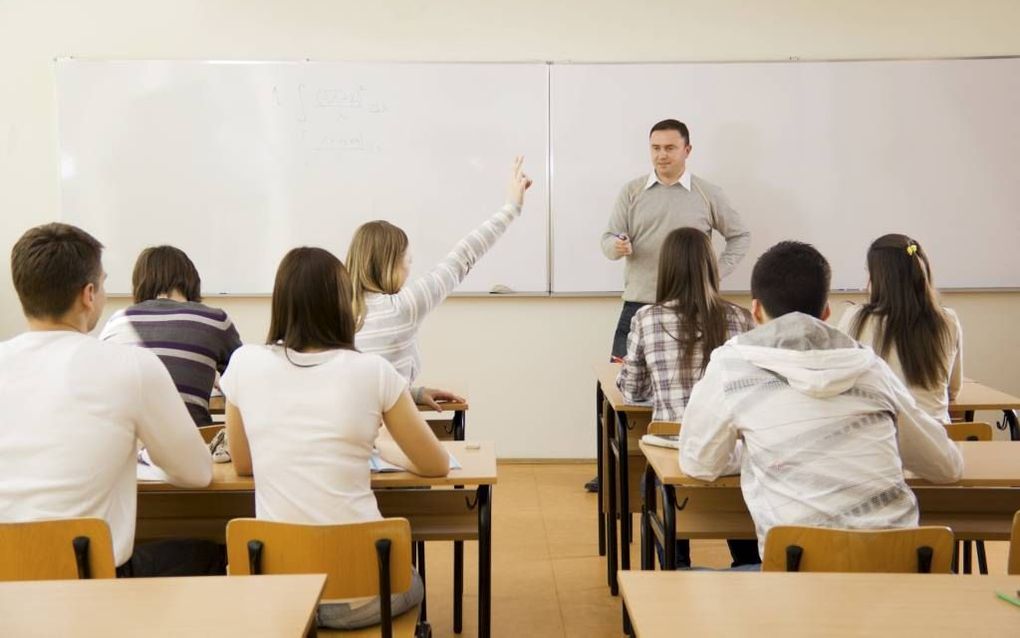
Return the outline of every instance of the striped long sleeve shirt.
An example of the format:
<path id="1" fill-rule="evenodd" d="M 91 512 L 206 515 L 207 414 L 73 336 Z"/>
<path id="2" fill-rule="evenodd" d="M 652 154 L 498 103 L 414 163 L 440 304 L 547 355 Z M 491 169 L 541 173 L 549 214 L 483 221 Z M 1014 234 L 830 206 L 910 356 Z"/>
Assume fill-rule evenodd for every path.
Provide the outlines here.
<path id="1" fill-rule="evenodd" d="M 100 339 L 125 344 L 142 346 L 153 351 L 167 368 L 193 420 L 200 426 L 212 423 L 209 407 L 209 400 L 217 372 L 223 373 L 233 352 L 242 345 L 238 332 L 225 312 L 196 302 L 180 302 L 169 299 L 152 299 L 113 313 L 100 334 Z"/>
<path id="2" fill-rule="evenodd" d="M 481 225 L 460 241 L 449 254 L 426 274 L 409 282 L 396 294 L 367 293 L 365 297 L 366 314 L 363 326 L 356 336 L 356 347 L 362 352 L 378 354 L 387 360 L 410 382 L 414 381 L 421 369 L 420 355 L 416 339 L 419 327 L 426 316 L 460 284 L 477 262 L 495 243 L 520 214 L 520 207 L 508 203 Z"/>

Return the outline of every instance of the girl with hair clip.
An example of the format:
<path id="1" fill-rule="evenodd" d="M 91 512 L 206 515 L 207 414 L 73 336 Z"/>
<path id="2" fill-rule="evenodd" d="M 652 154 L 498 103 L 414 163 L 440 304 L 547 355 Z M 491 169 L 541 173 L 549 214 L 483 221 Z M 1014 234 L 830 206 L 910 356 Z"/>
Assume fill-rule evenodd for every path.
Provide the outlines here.
<path id="1" fill-rule="evenodd" d="M 956 313 L 940 305 L 937 291 L 933 284 L 930 263 L 923 249 L 916 240 L 901 234 L 887 234 L 875 240 L 868 249 L 867 262 L 869 274 L 869 301 L 863 305 L 850 307 L 840 319 L 839 328 L 863 344 L 870 345 L 908 387 L 921 409 L 940 422 L 949 423 L 948 405 L 958 392 L 962 383 L 962 329 Z"/>
<path id="2" fill-rule="evenodd" d="M 325 249 L 304 247 L 291 250 L 279 265 L 272 296 L 270 327 L 266 345 L 246 345 L 237 350 L 220 384 L 226 398 L 226 429 L 235 468 L 239 475 L 255 476 L 256 518 L 274 521 L 311 524 L 345 524 L 382 519 L 370 483 L 370 462 L 374 444 L 383 458 L 422 476 L 445 476 L 449 470 L 449 456 L 425 422 L 409 395 L 407 382 L 389 363 L 377 355 L 360 353 L 354 347 L 355 321 L 350 301 L 352 284 L 342 263 Z M 347 630 L 380 623 L 381 606 L 377 598 L 366 601 L 331 601 L 320 606 L 317 617 L 319 625 Z M 392 596 L 392 614 L 396 616 L 419 604 L 424 594 L 421 580 L 416 572 L 410 590 Z"/>
<path id="3" fill-rule="evenodd" d="M 654 407 L 653 420 L 680 423 L 693 386 L 701 377 L 709 361 L 712 351 L 733 337 L 754 328 L 752 316 L 747 310 L 723 299 L 719 292 L 719 271 L 711 241 L 705 233 L 693 228 L 679 228 L 668 234 L 662 245 L 658 268 L 656 303 L 639 309 L 631 321 L 626 354 L 616 382 L 627 402 L 634 403 L 651 399 Z M 731 541 L 729 545 L 734 567 L 760 563 L 756 541 Z M 677 566 L 690 567 L 690 541 L 677 540 Z"/>
<path id="4" fill-rule="evenodd" d="M 413 385 L 422 365 L 416 339 L 422 320 L 461 283 L 475 264 L 495 243 L 520 214 L 525 192 L 532 182 L 523 171 L 523 157 L 516 157 L 507 190 L 507 200 L 501 209 L 458 243 L 446 257 L 423 276 L 407 283 L 411 265 L 411 255 L 407 235 L 399 228 L 385 221 L 368 222 L 357 229 L 351 242 L 346 261 L 353 283 L 353 306 L 357 321 L 357 347 L 364 352 L 377 353 L 393 364 L 399 373 Z M 444 391 L 417 386 L 413 391 L 415 401 L 440 411 L 439 401 L 463 401 L 460 397 Z"/>

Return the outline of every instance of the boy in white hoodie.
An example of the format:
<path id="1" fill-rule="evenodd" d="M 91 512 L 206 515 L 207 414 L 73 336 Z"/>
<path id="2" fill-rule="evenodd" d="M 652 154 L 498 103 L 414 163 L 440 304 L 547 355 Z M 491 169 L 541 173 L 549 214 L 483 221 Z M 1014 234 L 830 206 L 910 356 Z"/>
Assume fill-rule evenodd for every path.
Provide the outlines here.
<path id="1" fill-rule="evenodd" d="M 874 352 L 827 324 L 830 269 L 824 257 L 812 246 L 797 242 L 780 242 L 760 257 L 752 273 L 752 313 L 758 328 L 734 338 L 715 350 L 700 382 L 694 387 L 687 406 L 680 438 L 679 463 L 684 474 L 703 480 L 714 480 L 721 475 L 740 473 L 742 493 L 755 524 L 761 552 L 769 529 L 776 525 L 803 525 L 842 528 L 899 528 L 919 525 L 917 500 L 904 481 L 905 468 L 934 483 L 951 483 L 960 479 L 963 465 L 959 449 L 948 439 L 944 427 L 920 410 L 906 387 Z"/>

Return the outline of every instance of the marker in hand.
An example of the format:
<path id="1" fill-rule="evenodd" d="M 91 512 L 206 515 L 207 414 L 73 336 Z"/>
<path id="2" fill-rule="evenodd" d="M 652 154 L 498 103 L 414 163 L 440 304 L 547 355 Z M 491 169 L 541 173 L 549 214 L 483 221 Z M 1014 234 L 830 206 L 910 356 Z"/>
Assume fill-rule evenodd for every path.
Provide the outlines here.
<path id="1" fill-rule="evenodd" d="M 625 234 L 612 233 L 617 239 L 614 246 L 617 257 L 621 257 L 631 255 L 633 251 L 629 236 Z"/>

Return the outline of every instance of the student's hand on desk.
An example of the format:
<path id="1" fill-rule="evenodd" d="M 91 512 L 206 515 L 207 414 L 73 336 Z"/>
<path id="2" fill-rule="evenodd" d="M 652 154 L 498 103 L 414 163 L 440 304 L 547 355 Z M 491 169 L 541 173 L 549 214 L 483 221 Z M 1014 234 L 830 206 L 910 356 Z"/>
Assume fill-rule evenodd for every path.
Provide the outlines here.
<path id="1" fill-rule="evenodd" d="M 507 192 L 507 201 L 519 207 L 523 207 L 524 193 L 534 182 L 523 172 L 523 156 L 517 156 L 514 161 L 512 173 Z"/>
<path id="2" fill-rule="evenodd" d="M 442 406 L 440 402 L 451 402 L 464 403 L 465 399 L 451 392 L 438 389 L 423 387 L 418 398 L 418 404 L 424 405 L 437 412 L 442 412 Z"/>

